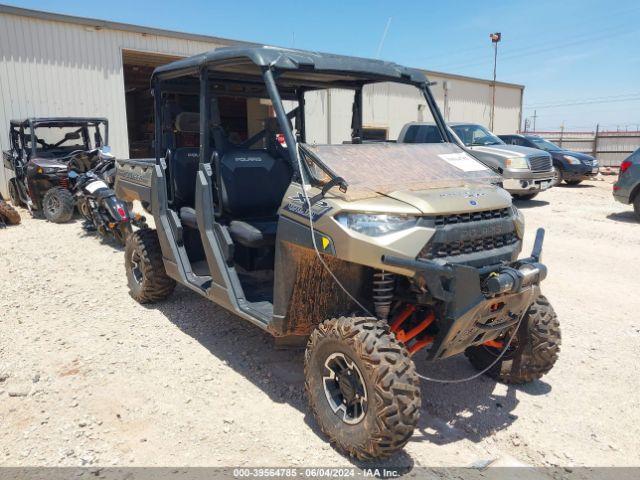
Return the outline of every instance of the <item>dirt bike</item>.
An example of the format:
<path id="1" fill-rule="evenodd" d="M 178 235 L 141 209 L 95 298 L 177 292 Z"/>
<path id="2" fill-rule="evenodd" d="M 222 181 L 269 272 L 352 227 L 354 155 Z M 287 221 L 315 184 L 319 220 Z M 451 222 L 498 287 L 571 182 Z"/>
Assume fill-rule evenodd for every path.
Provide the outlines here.
<path id="1" fill-rule="evenodd" d="M 115 171 L 113 158 L 106 158 L 98 163 L 92 170 L 79 174 L 74 170 L 69 171 L 69 178 L 73 183 L 72 191 L 76 202 L 77 209 L 85 220 L 84 228 L 88 231 L 97 231 L 101 236 L 114 238 L 118 244 L 124 245 L 127 237 L 132 233 L 132 225 L 141 228 L 147 227 L 145 217 L 138 215 L 132 215 L 127 204 L 116 197 L 115 192 L 110 188 L 113 184 L 113 175 Z"/>

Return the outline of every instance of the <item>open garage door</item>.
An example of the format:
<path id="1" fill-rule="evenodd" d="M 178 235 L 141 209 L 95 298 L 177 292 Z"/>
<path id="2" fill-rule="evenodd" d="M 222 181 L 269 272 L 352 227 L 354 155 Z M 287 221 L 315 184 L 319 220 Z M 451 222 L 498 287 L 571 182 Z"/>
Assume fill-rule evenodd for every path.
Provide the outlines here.
<path id="1" fill-rule="evenodd" d="M 130 158 L 149 158 L 154 156 L 153 146 L 154 132 L 154 107 L 150 87 L 151 74 L 156 67 L 182 58 L 183 57 L 128 50 L 123 50 L 123 61 L 127 124 Z"/>

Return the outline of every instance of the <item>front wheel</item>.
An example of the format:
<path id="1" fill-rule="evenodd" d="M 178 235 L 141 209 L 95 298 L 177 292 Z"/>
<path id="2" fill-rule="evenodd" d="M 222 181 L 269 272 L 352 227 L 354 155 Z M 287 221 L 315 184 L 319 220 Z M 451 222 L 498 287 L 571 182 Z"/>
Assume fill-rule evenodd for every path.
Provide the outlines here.
<path id="1" fill-rule="evenodd" d="M 409 440 L 418 422 L 421 404 L 419 381 L 412 361 L 407 350 L 390 332 L 386 323 L 367 317 L 341 317 L 323 321 L 311 334 L 305 354 L 305 387 L 312 412 L 321 429 L 338 449 L 360 459 L 380 458 L 389 456 L 402 448 Z"/>
<path id="2" fill-rule="evenodd" d="M 561 184 L 563 180 L 563 175 L 562 171 L 559 167 L 555 166 L 553 166 L 553 177 L 551 182 L 551 186 L 557 186 Z"/>
<path id="3" fill-rule="evenodd" d="M 160 244 L 156 231 L 151 229 L 141 229 L 127 237 L 125 249 L 125 267 L 131 296 L 140 303 L 151 303 L 163 300 L 171 294 L 175 287 L 175 281 L 167 275 L 163 262 Z"/>
<path id="4" fill-rule="evenodd" d="M 578 184 L 582 183 L 582 180 L 565 180 L 566 184 L 572 186 L 578 185 Z"/>
<path id="5" fill-rule="evenodd" d="M 529 307 L 524 316 L 509 348 L 497 363 L 487 371 L 487 375 L 502 382 L 510 384 L 518 384 L 527 383 L 540 378 L 551 370 L 557 360 L 561 342 L 559 322 L 553 308 L 544 296 L 539 296 Z M 467 348 L 465 354 L 476 369 L 484 370 L 493 362 L 503 349 L 492 346 L 480 345 Z M 508 333 L 504 336 L 508 339 L 512 333 Z"/>
<path id="6" fill-rule="evenodd" d="M 69 190 L 61 187 L 55 187 L 48 190 L 44 196 L 42 205 L 45 218 L 49 221 L 55 223 L 64 223 L 72 219 L 75 204 L 73 196 Z"/>

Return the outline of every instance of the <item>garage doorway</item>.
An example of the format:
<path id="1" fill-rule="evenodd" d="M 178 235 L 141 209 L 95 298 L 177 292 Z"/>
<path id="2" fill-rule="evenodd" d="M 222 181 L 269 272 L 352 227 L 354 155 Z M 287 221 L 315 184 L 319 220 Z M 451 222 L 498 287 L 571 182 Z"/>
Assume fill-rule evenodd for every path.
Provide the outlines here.
<path id="1" fill-rule="evenodd" d="M 150 158 L 156 156 L 153 149 L 154 131 L 154 106 L 150 88 L 150 80 L 152 72 L 157 67 L 179 59 L 183 57 L 128 50 L 123 50 L 123 66 L 129 152 L 129 158 Z"/>

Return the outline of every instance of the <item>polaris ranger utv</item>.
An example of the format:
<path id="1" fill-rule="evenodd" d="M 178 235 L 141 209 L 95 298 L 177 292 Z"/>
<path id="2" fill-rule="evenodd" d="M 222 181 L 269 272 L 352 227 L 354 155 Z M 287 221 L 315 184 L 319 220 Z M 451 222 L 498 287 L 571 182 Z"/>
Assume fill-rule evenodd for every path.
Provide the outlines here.
<path id="1" fill-rule="evenodd" d="M 108 145 L 108 121 L 103 118 L 64 117 L 54 118 L 31 118 L 11 121 L 9 134 L 10 140 L 10 150 L 3 152 L 4 166 L 14 172 L 14 177 L 9 180 L 9 193 L 14 206 L 26 206 L 32 213 L 41 211 L 50 222 L 61 223 L 71 219 L 74 209 L 74 200 L 69 188 L 68 172 L 70 168 L 82 173 L 90 169 L 98 158 L 104 155 L 110 155 Z"/>
<path id="2" fill-rule="evenodd" d="M 550 370 L 556 360 L 560 341 L 559 325 L 552 308 L 539 291 L 547 269 L 539 262 L 543 235 L 538 235 L 533 256 L 519 260 L 525 222 L 505 191 L 495 185 L 501 179 L 452 142 L 423 73 L 388 62 L 269 47 L 226 47 L 157 68 L 151 78 L 155 110 L 156 159 L 117 160 L 116 193 L 125 201 L 140 200 L 154 217 L 156 230 L 142 229 L 127 239 L 125 264 L 131 296 L 142 304 L 166 299 L 178 282 L 269 332 L 283 343 L 306 340 L 305 379 L 309 404 L 322 430 L 339 449 L 358 458 L 385 457 L 407 444 L 417 423 L 421 406 L 420 380 L 411 357 L 421 350 L 420 357 L 431 362 L 464 352 L 476 368 L 502 381 L 517 383 L 535 380 Z M 368 143 L 362 140 L 364 114 L 371 88 L 386 90 L 389 84 L 402 90 L 401 100 L 412 99 L 431 110 L 441 142 L 429 144 Z M 345 125 L 349 138 L 335 137 L 324 114 L 330 107 L 350 112 Z"/>

